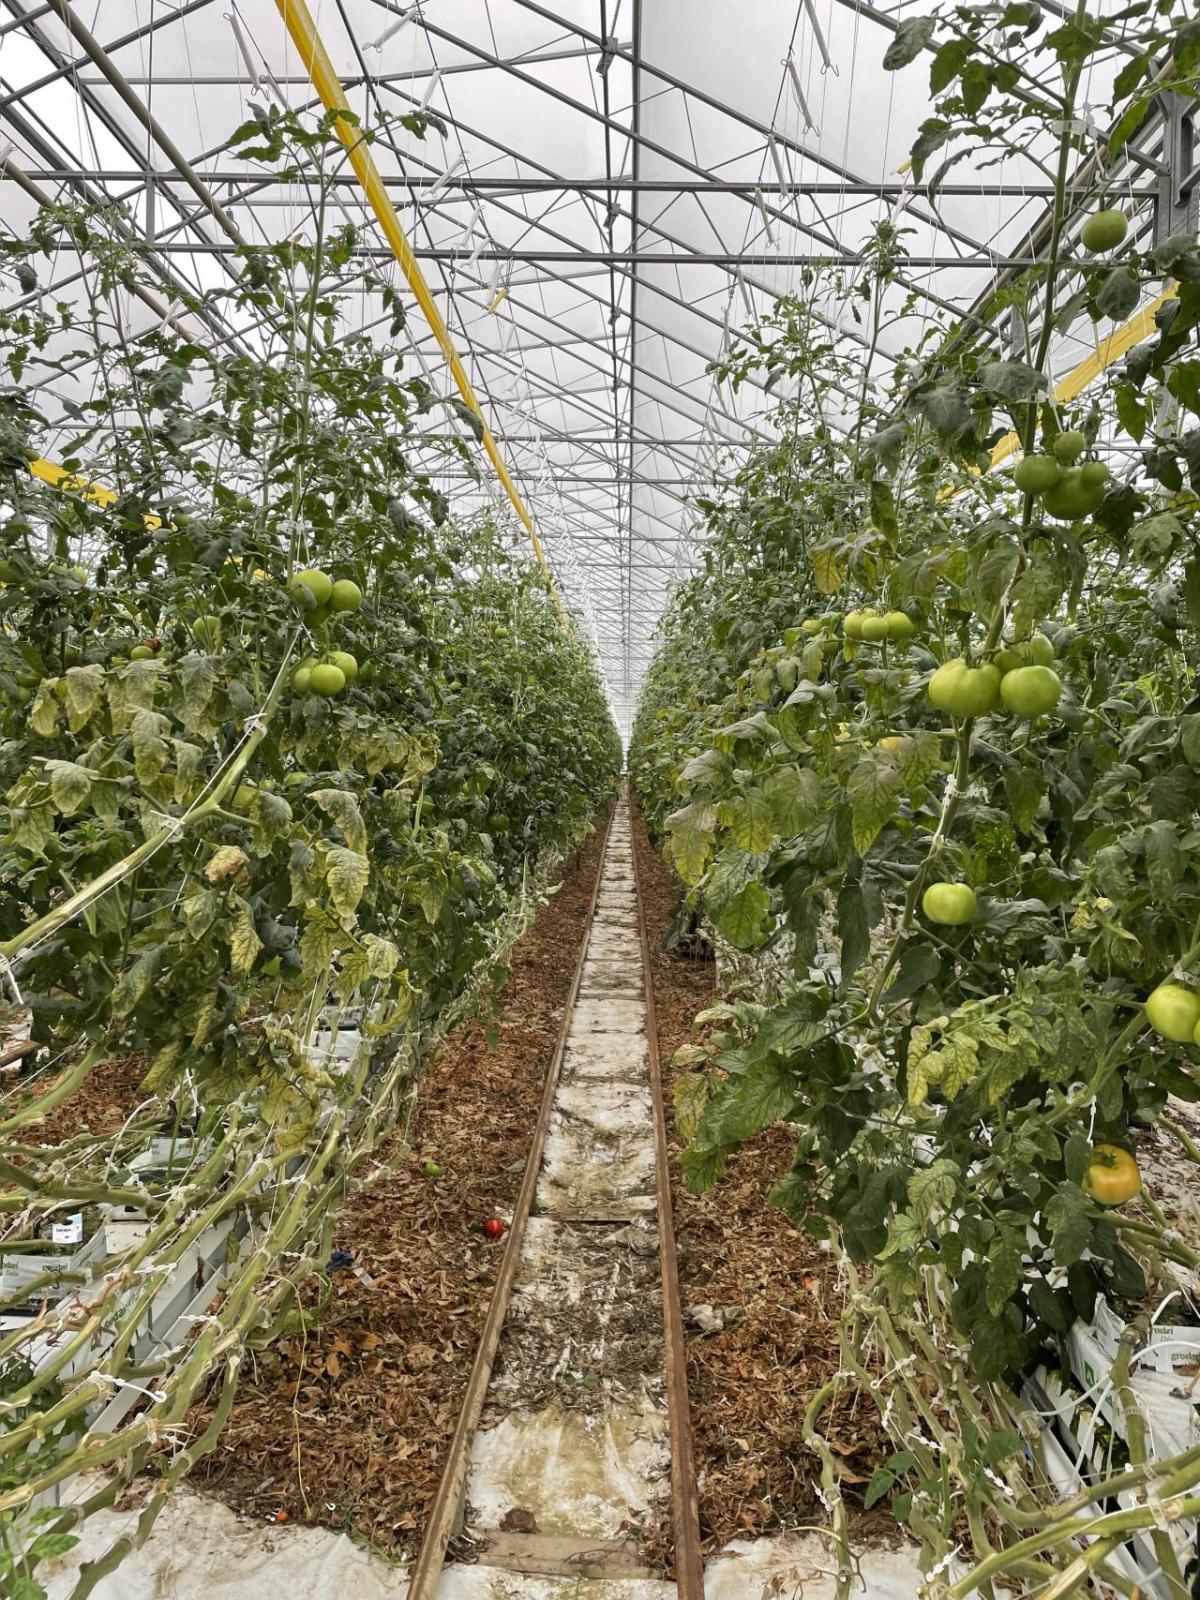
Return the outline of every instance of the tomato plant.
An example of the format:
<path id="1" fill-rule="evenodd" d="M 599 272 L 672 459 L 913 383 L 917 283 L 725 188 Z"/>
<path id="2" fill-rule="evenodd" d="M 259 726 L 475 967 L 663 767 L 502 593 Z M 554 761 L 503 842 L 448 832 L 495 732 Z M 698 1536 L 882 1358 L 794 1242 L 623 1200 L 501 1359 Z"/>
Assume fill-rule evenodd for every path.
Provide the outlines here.
<path id="1" fill-rule="evenodd" d="M 393 288 L 355 265 L 353 231 L 328 232 L 322 192 L 313 239 L 238 253 L 235 282 L 129 340 L 121 331 L 123 295 L 154 280 L 122 243 L 117 217 L 47 209 L 0 265 L 24 283 L 45 256 L 72 249 L 89 264 L 90 318 L 55 305 L 0 318 L 0 356 L 14 385 L 0 394 L 3 585 L 0 591 L 0 949 L 8 1004 L 29 1010 L 33 1035 L 60 1068 L 48 1085 L 19 1086 L 0 1114 L 10 1139 L 119 1054 L 145 1054 L 144 1104 L 114 1145 L 84 1132 L 72 1150 L 68 1199 L 144 1205 L 151 1229 L 126 1266 L 143 1310 L 199 1227 L 248 1205 L 261 1223 L 253 1258 L 233 1273 L 198 1345 L 158 1373 L 159 1412 L 178 1417 L 215 1371 L 225 1413 L 245 1343 L 284 1325 L 355 1171 L 408 1104 L 424 1047 L 465 1005 L 481 1005 L 545 877 L 613 791 L 622 753 L 597 668 L 520 537 L 488 516 L 463 522 L 412 460 L 412 423 L 438 399 L 396 347 L 363 336 L 348 308 L 363 292 L 380 296 L 402 330 L 405 311 Z M 11 1455 L 4 1520 L 67 1473 L 96 1387 L 86 1375 L 93 1324 L 85 1317 L 63 1338 L 79 1379 L 62 1404 L 61 1446 Z M 59 1152 L 32 1144 L 4 1162 L 5 1212 L 16 1230 L 64 1205 Z M 343 159 L 328 127 L 265 113 L 234 139 L 251 158 L 326 164 Z M 158 1192 L 124 1179 L 139 1145 L 164 1126 L 212 1153 Z M 33 1437 L 59 1358 L 14 1380 L 9 1450 Z M 84 353 L 99 381 L 49 421 L 37 398 Z M 143 1464 L 154 1419 L 147 1411 L 105 1454 L 127 1478 Z M 362 1018 L 352 1059 L 318 1047 L 318 1031 L 353 1008 Z M 128 1368 L 137 1307 L 105 1361 L 110 1386 Z M 215 311 L 261 334 L 222 345 L 207 338 Z M 443 448 L 474 465 L 475 430 L 465 425 Z M 57 459 L 66 475 L 54 484 L 28 470 L 37 458 Z"/>
<path id="2" fill-rule="evenodd" d="M 934 105 L 912 152 L 918 182 L 935 150 L 1015 149 L 1040 117 L 1059 155 L 1047 257 L 1011 291 L 1027 329 L 1026 348 L 1003 360 L 977 329 L 948 323 L 898 360 L 895 388 L 877 397 L 825 334 L 831 275 L 818 276 L 733 347 L 720 375 L 794 384 L 776 419 L 779 442 L 760 447 L 703 501 L 709 533 L 694 575 L 677 591 L 641 701 L 629 762 L 643 808 L 693 907 L 723 944 L 769 973 L 752 1001 L 738 1000 L 680 1090 L 692 1136 L 682 1164 L 696 1190 L 719 1182 L 729 1154 L 772 1122 L 795 1130 L 795 1158 L 773 1195 L 799 1224 L 842 1250 L 851 1282 L 842 1361 L 876 1394 L 856 1341 L 877 1340 L 890 1374 L 880 1402 L 906 1456 L 905 1515 L 937 1562 L 957 1516 L 1006 1516 L 983 1471 L 1020 1450 L 1014 1386 L 1037 1362 L 1065 1363 L 1067 1333 L 1106 1294 L 1133 1319 L 1156 1284 L 1194 1283 L 1199 1259 L 1144 1195 L 1131 1215 L 1107 1206 L 1140 1194 L 1132 1150 L 1172 1097 L 1200 1101 L 1194 1001 L 1200 978 L 1200 848 L 1195 801 L 1200 755 L 1200 409 L 1195 400 L 1200 253 L 1189 238 L 1139 254 L 1113 220 L 1092 217 L 1084 244 L 1119 261 L 1068 261 L 1068 178 L 1081 136 L 1069 120 L 1086 64 L 1112 41 L 1104 21 L 1080 13 L 1049 32 L 1038 8 L 963 8 L 901 22 L 886 64 L 899 69 L 931 49 Z M 1118 287 L 1151 293 L 1167 269 L 1174 293 L 1146 342 L 1077 401 L 1050 402 L 1052 335 L 1078 315 L 1113 316 Z M 868 277 L 857 288 L 868 349 L 883 335 L 897 236 L 883 223 L 867 249 Z M 1132 65 L 1116 80 L 1111 155 L 1136 121 L 1145 73 Z M 972 1421 L 969 1437 L 940 1423 L 921 1376 Z M 1171 79 L 1194 95 L 1195 25 Z M 1134 30 L 1150 50 L 1164 43 L 1165 7 Z M 1134 456 L 1115 481 L 1108 450 L 1123 435 Z M 830 425 L 839 397 L 858 389 L 848 428 Z M 899 610 L 914 626 L 893 633 L 880 623 Z"/>

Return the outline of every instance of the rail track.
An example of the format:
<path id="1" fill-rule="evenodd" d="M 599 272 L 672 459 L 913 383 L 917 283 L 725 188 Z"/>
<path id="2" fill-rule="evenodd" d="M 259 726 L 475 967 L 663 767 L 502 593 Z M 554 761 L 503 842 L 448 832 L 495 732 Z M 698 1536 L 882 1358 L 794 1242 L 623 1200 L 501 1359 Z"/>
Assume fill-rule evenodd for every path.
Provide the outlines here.
<path id="1" fill-rule="evenodd" d="M 557 1597 L 560 1580 L 569 1580 L 572 1600 L 585 1600 L 592 1582 L 603 1582 L 604 1600 L 702 1600 L 703 1575 L 662 1091 L 646 930 L 626 796 L 622 794 L 607 827 L 601 862 L 516 1207 L 476 1357 L 408 1591 L 408 1600 Z M 646 1562 L 638 1531 L 659 1516 L 669 1493 L 675 1548 L 674 1581 Z"/>

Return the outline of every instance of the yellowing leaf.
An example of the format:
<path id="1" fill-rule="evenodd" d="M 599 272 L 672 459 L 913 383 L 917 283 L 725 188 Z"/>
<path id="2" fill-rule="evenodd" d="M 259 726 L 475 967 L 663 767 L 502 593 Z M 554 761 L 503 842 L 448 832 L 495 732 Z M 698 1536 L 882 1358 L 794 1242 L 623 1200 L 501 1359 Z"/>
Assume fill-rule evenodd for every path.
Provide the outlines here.
<path id="1" fill-rule="evenodd" d="M 53 802 L 57 810 L 64 815 L 71 815 L 80 810 L 87 804 L 92 789 L 92 772 L 74 762 L 63 760 L 46 761 L 45 770 Z"/>
<path id="2" fill-rule="evenodd" d="M 230 926 L 229 939 L 232 967 L 235 972 L 248 972 L 263 945 L 257 933 L 251 906 L 239 895 L 235 900 Z"/>
<path id="3" fill-rule="evenodd" d="M 716 828 L 716 812 L 713 806 L 696 801 L 669 816 L 666 823 L 669 833 L 668 853 L 684 881 L 693 885 L 702 876 Z"/>
<path id="4" fill-rule="evenodd" d="M 341 832 L 348 847 L 353 851 L 365 854 L 367 850 L 367 833 L 360 809 L 354 796 L 346 791 L 334 789 L 324 789 L 313 793 L 312 798 L 331 819 Z"/>
<path id="5" fill-rule="evenodd" d="M 371 865 L 365 856 L 348 848 L 331 846 L 326 855 L 326 881 L 335 907 L 343 919 L 353 916 L 369 881 Z"/>
<path id="6" fill-rule="evenodd" d="M 809 553 L 809 561 L 813 576 L 814 583 L 819 592 L 825 595 L 833 595 L 840 589 L 844 580 L 844 572 L 838 555 L 832 548 L 813 548 Z"/>
<path id="7" fill-rule="evenodd" d="M 710 1098 L 711 1089 L 709 1077 L 704 1073 L 688 1072 L 680 1075 L 675 1081 L 672 1092 L 676 1126 L 681 1138 L 687 1143 L 691 1143 L 697 1132 L 701 1118 Z"/>
<path id="8" fill-rule="evenodd" d="M 170 752 L 165 734 L 170 726 L 167 718 L 150 710 L 140 709 L 133 713 L 130 728 L 136 778 L 143 787 L 150 787 L 166 768 Z"/>
<path id="9" fill-rule="evenodd" d="M 233 876 L 245 867 L 250 859 L 244 850 L 235 845 L 224 845 L 219 847 L 204 869 L 204 875 L 211 884 L 221 883 Z"/>
<path id="10" fill-rule="evenodd" d="M 69 667 L 63 679 L 69 726 L 72 732 L 79 732 L 102 703 L 105 676 L 103 667 L 99 663 Z"/>
<path id="11" fill-rule="evenodd" d="M 52 737 L 58 729 L 61 708 L 56 693 L 61 680 L 57 679 L 45 679 L 39 685 L 27 719 L 34 731 L 43 737 Z"/>

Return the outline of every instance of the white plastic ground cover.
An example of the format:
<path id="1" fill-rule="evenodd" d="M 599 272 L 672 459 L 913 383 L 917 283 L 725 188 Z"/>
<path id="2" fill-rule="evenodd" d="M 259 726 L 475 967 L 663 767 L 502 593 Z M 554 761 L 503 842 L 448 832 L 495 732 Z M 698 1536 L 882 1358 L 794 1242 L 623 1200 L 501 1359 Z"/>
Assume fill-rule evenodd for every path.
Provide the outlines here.
<path id="1" fill-rule="evenodd" d="M 320 1529 L 273 1526 L 242 1518 L 220 1503 L 184 1487 L 165 1506 L 146 1545 L 93 1589 L 93 1600 L 297 1600 L 401 1600 L 407 1590 L 407 1574 L 341 1535 Z M 815 1535 L 734 1542 L 705 1570 L 705 1600 L 835 1600 L 830 1543 Z M 454 1566 L 445 1570 L 436 1600 L 646 1600 L 675 1600 L 675 1584 L 646 1579 L 600 1580 L 520 1577 L 482 1566 Z M 84 1526 L 81 1545 L 68 1556 L 38 1568 L 51 1600 L 67 1600 L 83 1562 L 101 1556 L 115 1537 L 132 1529 L 139 1513 L 134 1510 L 99 1513 Z M 864 1586 L 855 1590 L 854 1600 L 913 1600 L 922 1578 L 913 1548 L 860 1551 L 858 1559 Z M 94 1479 L 80 1493 L 100 1487 Z"/>

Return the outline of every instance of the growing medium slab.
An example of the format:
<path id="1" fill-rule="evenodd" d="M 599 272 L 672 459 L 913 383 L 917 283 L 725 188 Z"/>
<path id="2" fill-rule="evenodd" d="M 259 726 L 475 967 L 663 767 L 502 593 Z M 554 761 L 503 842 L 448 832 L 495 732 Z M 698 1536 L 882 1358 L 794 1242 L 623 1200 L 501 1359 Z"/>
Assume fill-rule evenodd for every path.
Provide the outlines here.
<path id="1" fill-rule="evenodd" d="M 574 1409 L 597 1410 L 617 1398 L 661 1405 L 665 1393 L 660 1266 L 656 1228 L 647 1223 L 605 1225 L 564 1223 L 548 1217 L 531 1217 L 488 1396 L 484 1423 L 514 1410 L 529 1412 L 558 1400 Z"/>
<path id="2" fill-rule="evenodd" d="M 645 1010 L 642 998 L 632 999 L 615 996 L 598 1000 L 579 998 L 572 1018 L 571 1031 L 572 1035 L 582 1032 L 617 1035 L 636 1034 L 644 1031 Z"/>
<path id="3" fill-rule="evenodd" d="M 648 1048 L 645 1034 L 601 1035 L 580 1033 L 569 1036 L 563 1059 L 562 1082 L 568 1084 L 580 1078 L 604 1078 L 646 1082 L 648 1074 Z"/>
<path id="4" fill-rule="evenodd" d="M 479 1428 L 473 1442 L 467 1480 L 468 1523 L 474 1528 L 497 1529 L 515 1513 L 525 1513 L 540 1533 L 614 1539 L 626 1532 L 631 1519 L 648 1516 L 657 1498 L 668 1490 L 669 1463 L 668 1423 L 665 1409 L 642 1405 L 614 1404 L 592 1413 L 552 1404 L 532 1413 L 512 1412 L 492 1427 Z"/>
<path id="5" fill-rule="evenodd" d="M 655 1148 L 650 1129 L 601 1133 L 588 1124 L 555 1111 L 547 1136 L 543 1161 L 536 1192 L 536 1205 L 540 1214 L 619 1216 L 631 1211 L 652 1211 L 655 1206 Z"/>
<path id="6" fill-rule="evenodd" d="M 644 1578 L 537 1577 L 482 1565 L 451 1565 L 444 1569 L 436 1593 L 436 1600 L 676 1600 L 677 1588 L 673 1582 Z"/>
<path id="7" fill-rule="evenodd" d="M 619 957 L 628 960 L 640 961 L 641 951 L 640 941 L 636 931 L 608 926 L 594 927 L 588 943 L 587 954 L 589 958 Z"/>

